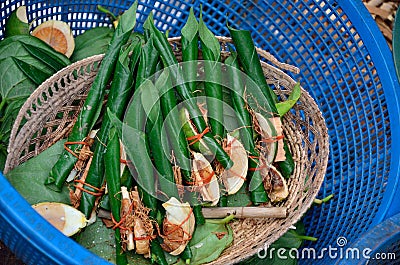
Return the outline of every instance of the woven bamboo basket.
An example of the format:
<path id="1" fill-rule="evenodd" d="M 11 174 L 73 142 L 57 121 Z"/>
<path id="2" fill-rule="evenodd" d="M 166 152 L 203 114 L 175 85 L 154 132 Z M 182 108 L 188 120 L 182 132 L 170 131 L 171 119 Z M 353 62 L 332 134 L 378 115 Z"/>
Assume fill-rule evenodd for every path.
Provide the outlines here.
<path id="1" fill-rule="evenodd" d="M 290 227 L 298 221 L 310 207 L 318 192 L 323 181 L 328 162 L 329 142 L 326 124 L 318 106 L 310 95 L 302 87 L 302 93 L 300 99 L 291 112 L 286 113 L 283 120 L 284 133 L 295 162 L 295 169 L 293 175 L 288 181 L 289 195 L 287 199 L 274 206 L 287 208 L 287 217 L 282 219 L 260 219 L 250 218 L 236 220 L 230 223 L 234 233 L 234 240 L 232 245 L 224 251 L 220 257 L 211 264 L 221 264 L 236 263 L 253 255 L 282 236 Z M 12 130 L 5 169 L 5 173 L 27 160 L 37 155 L 59 140 L 66 137 L 72 128 L 98 70 L 103 55 L 96 55 L 73 64 L 59 71 L 36 89 L 21 108 Z M 272 86 L 276 94 L 283 99 L 287 98 L 296 81 L 283 71 L 289 71 L 295 74 L 299 72 L 298 68 L 280 62 L 264 50 L 257 49 L 268 84 Z M 226 44 L 232 40 L 225 37 L 218 37 L 224 59 L 228 53 Z M 180 38 L 169 38 L 178 59 L 180 58 Z"/>

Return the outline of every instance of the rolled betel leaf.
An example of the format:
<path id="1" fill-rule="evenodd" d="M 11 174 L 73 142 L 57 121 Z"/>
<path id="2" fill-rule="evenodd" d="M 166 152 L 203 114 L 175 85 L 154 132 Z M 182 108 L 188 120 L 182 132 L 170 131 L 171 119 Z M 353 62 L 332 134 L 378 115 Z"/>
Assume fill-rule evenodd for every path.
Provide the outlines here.
<path id="1" fill-rule="evenodd" d="M 277 106 L 278 100 L 277 96 L 268 84 L 265 77 L 261 64 L 261 63 L 255 48 L 254 42 L 251 36 L 251 32 L 247 30 L 239 30 L 228 26 L 228 28 L 236 49 L 240 63 L 244 71 L 255 83 L 258 90 L 263 94 L 265 101 L 259 108 L 260 113 L 266 117 L 275 116 L 280 117 Z M 285 140 L 281 139 L 280 141 L 283 142 L 284 149 L 286 160 L 277 162 L 280 168 L 284 168 L 285 174 L 287 177 L 291 175 L 294 169 L 294 163 L 292 155 Z"/>
<path id="2" fill-rule="evenodd" d="M 193 8 L 191 8 L 189 14 L 187 21 L 181 31 L 182 56 L 182 62 L 183 62 L 182 66 L 184 74 L 188 81 L 188 86 L 192 94 L 196 91 L 196 82 L 193 81 L 197 79 L 197 63 L 199 50 L 198 43 L 198 23 L 195 17 L 193 12 Z"/>
<path id="3" fill-rule="evenodd" d="M 142 119 L 142 123 L 130 122 L 128 121 L 133 119 L 136 120 L 136 117 L 141 117 L 145 115 L 141 102 L 141 98 L 138 93 L 134 95 L 127 116 L 124 121 L 127 123 L 122 123 L 112 112 L 108 111 L 107 115 L 109 115 L 113 125 L 122 136 L 122 140 L 128 159 L 130 159 L 136 171 L 139 195 L 144 205 L 150 210 L 148 214 L 149 217 L 155 220 L 159 212 L 157 207 L 156 188 L 152 162 L 149 155 L 148 140 L 142 128 L 144 127 L 144 120 Z M 166 260 L 162 249 L 158 240 L 151 240 L 151 249 L 152 257 L 159 264 L 165 265 L 168 264 Z M 129 124 L 136 126 L 132 128 Z"/>
<path id="4" fill-rule="evenodd" d="M 224 117 L 223 108 L 223 96 L 222 87 L 218 81 L 221 81 L 221 64 L 219 63 L 221 59 L 221 48 L 217 39 L 211 31 L 207 27 L 202 18 L 202 14 L 200 14 L 199 27 L 199 35 L 201 43 L 202 53 L 204 60 L 204 68 L 206 79 L 204 86 L 204 92 L 205 90 L 207 109 L 208 113 L 212 113 L 212 117 L 208 118 L 212 133 L 217 140 L 221 141 L 224 137 L 224 132 L 223 121 Z M 207 79 L 211 79 L 212 78 L 213 82 L 207 81 Z"/>
<path id="5" fill-rule="evenodd" d="M 238 30 L 228 26 L 229 31 L 235 46 L 240 64 L 243 68 L 244 72 L 252 79 L 259 88 L 264 96 L 266 101 L 262 106 L 265 110 L 273 115 L 279 116 L 275 103 L 279 102 L 278 101 L 277 97 L 266 81 L 265 77 L 258 54 L 257 54 L 253 40 L 251 36 L 251 32 L 247 30 Z"/>
<path id="6" fill-rule="evenodd" d="M 113 113 L 120 119 L 122 118 L 126 107 L 133 92 L 133 82 L 132 69 L 128 68 L 131 61 L 136 56 L 129 57 L 129 54 L 139 52 L 140 43 L 135 43 L 121 49 L 119 57 L 114 70 L 113 79 L 108 96 L 107 107 Z M 100 188 L 104 181 L 105 163 L 104 155 L 107 149 L 107 145 L 109 138 L 109 134 L 112 126 L 109 118 L 106 114 L 103 118 L 99 132 L 97 133 L 94 146 L 93 157 L 85 182 L 90 185 L 84 189 L 92 189 L 89 186 Z M 82 194 L 81 203 L 79 207 L 82 212 L 89 218 L 96 201 L 96 197 L 86 192 Z"/>
<path id="7" fill-rule="evenodd" d="M 182 71 L 178 66 L 178 62 L 167 39 L 166 39 L 165 35 L 160 32 L 153 23 L 146 23 L 145 28 L 152 37 L 153 35 L 154 45 L 158 51 L 165 66 L 170 67 L 170 71 L 175 87 L 176 91 L 186 105 L 192 120 L 198 131 L 205 132 L 203 136 L 204 141 L 220 163 L 225 168 L 230 168 L 233 164 L 233 162 L 210 132 L 207 132 L 207 125 L 198 106 L 195 97 L 194 99 L 186 83 L 181 81 L 185 80 L 182 75 Z"/>
<path id="8" fill-rule="evenodd" d="M 141 95 L 144 108 L 147 114 L 146 131 L 149 141 L 150 152 L 154 161 L 154 165 L 157 170 L 158 180 L 161 192 L 168 199 L 171 197 L 179 197 L 177 186 L 175 184 L 174 172 L 172 167 L 170 154 L 171 154 L 168 140 L 165 136 L 165 129 L 163 126 L 163 117 L 160 109 L 159 94 L 156 87 L 160 86 L 160 83 L 163 83 L 166 76 L 162 74 L 161 75 L 154 85 L 151 80 L 146 80 L 141 87 Z M 145 103 L 147 101 L 150 105 L 150 106 Z"/>
<path id="9" fill-rule="evenodd" d="M 268 200 L 267 195 L 263 186 L 262 177 L 259 170 L 257 170 L 260 166 L 259 155 L 260 157 L 259 151 L 255 148 L 254 137 L 257 133 L 254 131 L 252 118 L 247 107 L 247 104 L 245 100 L 245 86 L 236 52 L 232 52 L 230 56 L 224 61 L 228 66 L 227 68 L 228 76 L 231 80 L 233 89 L 230 90 L 234 109 L 239 123 L 241 140 L 245 148 L 249 155 L 248 166 L 249 171 L 248 176 L 250 181 L 249 188 L 252 202 L 256 205 L 266 202 Z"/>
<path id="10" fill-rule="evenodd" d="M 135 25 L 136 19 L 137 0 L 122 16 L 111 41 L 108 49 L 103 59 L 98 72 L 89 91 L 81 111 L 68 138 L 68 142 L 79 142 L 86 137 L 91 129 L 92 129 L 100 114 L 103 100 L 107 85 L 109 82 L 117 62 L 119 53 L 122 46 L 125 45 L 129 38 Z M 66 150 L 61 154 L 59 159 L 52 169 L 45 183 L 50 188 L 60 192 L 65 180 L 69 174 L 78 158 Z"/>
<path id="11" fill-rule="evenodd" d="M 105 155 L 105 159 L 108 163 L 105 163 L 105 172 L 110 202 L 111 210 L 113 217 L 117 223 L 121 220 L 120 210 L 122 197 L 120 192 L 121 188 L 120 157 L 120 144 L 118 136 L 114 128 L 110 133 L 107 148 Z M 123 264 L 127 264 L 127 260 L 126 255 L 123 251 L 122 247 L 121 234 L 120 228 L 116 227 L 115 231 L 116 257 L 116 261 L 117 265 Z"/>

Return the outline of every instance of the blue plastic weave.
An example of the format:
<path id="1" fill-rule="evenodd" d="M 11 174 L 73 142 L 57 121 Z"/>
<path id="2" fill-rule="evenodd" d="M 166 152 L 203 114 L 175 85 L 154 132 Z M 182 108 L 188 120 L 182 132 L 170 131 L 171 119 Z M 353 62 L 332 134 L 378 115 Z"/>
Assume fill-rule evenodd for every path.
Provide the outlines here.
<path id="1" fill-rule="evenodd" d="M 293 77 L 301 82 L 317 102 L 326 120 L 330 138 L 330 155 L 327 173 L 319 197 L 324 197 L 334 193 L 334 199 L 321 206 L 314 206 L 304 218 L 308 234 L 319 238 L 318 242 L 307 245 L 319 249 L 335 244 L 337 237 L 345 236 L 349 243 L 355 241 L 358 236 L 388 217 L 400 211 L 400 197 L 393 196 L 400 191 L 398 182 L 400 142 L 395 135 L 400 135 L 399 105 L 397 88 L 398 84 L 389 48 L 374 21 L 361 2 L 357 0 L 251 1 L 225 0 L 204 2 L 196 0 L 190 2 L 173 0 L 165 1 L 140 1 L 137 22 L 139 32 L 149 12 L 153 9 L 156 25 L 161 29 L 170 31 L 170 36 L 177 36 L 187 17 L 191 5 L 198 16 L 202 2 L 204 20 L 215 34 L 228 36 L 226 22 L 238 28 L 249 29 L 258 46 L 270 52 L 281 61 L 298 66 L 301 70 L 300 74 Z M 96 10 L 96 5 L 101 4 L 115 13 L 121 12 L 134 2 L 124 0 L 105 1 L 51 0 L 26 1 L 30 19 L 36 18 L 35 25 L 46 19 L 61 19 L 71 24 L 76 35 L 93 26 L 109 24 L 108 19 Z M 3 237 L 14 229 L 24 229 L 21 225 L 34 229 L 29 223 L 18 220 L 8 227 L 2 226 L 0 235 L 17 253 L 22 254 L 21 245 L 13 244 L 10 237 Z M 3 34 L 4 18 L 18 5 L 25 1 L 8 1 L 1 3 L 0 38 Z M 57 260 L 56 253 L 63 240 L 56 236 L 56 244 L 40 246 L 51 259 Z M 330 260 L 306 261 L 302 263 L 329 264 Z M 6 201 L 1 190 L 0 195 L 0 208 Z M 8 212 L 1 211 L 1 218 L 7 218 Z M 32 240 L 26 243 L 32 248 Z M 2 187 L 5 180 L 0 178 Z M 31 264 L 50 264 L 37 262 Z"/>
<path id="2" fill-rule="evenodd" d="M 368 264 L 373 265 L 385 264 L 386 265 L 394 265 L 399 264 L 400 256 L 400 213 L 387 219 L 383 222 L 372 228 L 361 236 L 351 245 L 343 246 L 344 252 L 349 254 L 345 254 L 341 260 L 336 263 L 338 265 Z M 351 249 L 353 253 L 359 253 L 359 255 L 351 254 L 347 249 Z"/>

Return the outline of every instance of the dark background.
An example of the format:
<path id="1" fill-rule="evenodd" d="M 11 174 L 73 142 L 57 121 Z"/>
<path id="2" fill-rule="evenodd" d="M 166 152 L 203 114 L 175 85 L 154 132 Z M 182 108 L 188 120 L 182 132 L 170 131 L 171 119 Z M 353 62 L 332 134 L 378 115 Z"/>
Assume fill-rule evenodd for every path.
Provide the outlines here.
<path id="1" fill-rule="evenodd" d="M 0 264 L 3 265 L 23 265 L 24 263 L 16 258 L 10 250 L 0 241 Z"/>

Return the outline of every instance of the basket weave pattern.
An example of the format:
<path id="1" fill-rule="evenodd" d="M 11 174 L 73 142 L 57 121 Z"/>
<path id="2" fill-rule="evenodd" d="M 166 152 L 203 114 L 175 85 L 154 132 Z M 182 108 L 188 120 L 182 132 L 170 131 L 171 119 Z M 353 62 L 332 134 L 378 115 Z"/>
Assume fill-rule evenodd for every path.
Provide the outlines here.
<path id="1" fill-rule="evenodd" d="M 13 168 L 38 154 L 53 144 L 67 135 L 72 128 L 86 97 L 88 91 L 97 73 L 97 68 L 103 57 L 100 55 L 85 59 L 64 69 L 61 70 L 35 90 L 22 107 L 12 129 L 8 150 L 9 154 L 6 163 L 4 171 L 6 173 Z"/>
<path id="2" fill-rule="evenodd" d="M 298 103 L 294 106 L 293 110 L 284 116 L 283 125 L 284 133 L 295 162 L 295 169 L 292 177 L 288 180 L 289 196 L 285 201 L 281 202 L 276 206 L 286 207 L 288 214 L 287 218 L 281 219 L 245 219 L 237 220 L 231 223 L 234 233 L 234 243 L 212 264 L 224 264 L 238 262 L 256 253 L 265 244 L 269 245 L 281 236 L 294 224 L 299 220 L 311 205 L 318 192 L 323 181 L 328 161 L 329 143 L 326 125 L 318 106 L 308 93 L 302 88 L 302 94 Z M 9 154 L 7 158 L 5 172 L 7 172 L 30 158 L 35 156 L 53 144 L 58 140 L 67 136 L 74 123 L 92 82 L 96 74 L 103 55 L 98 55 L 83 60 L 63 69 L 44 82 L 29 98 L 20 111 L 11 133 L 9 149 Z M 296 82 L 279 68 L 290 71 L 297 72 L 298 68 L 278 62 L 265 51 L 258 50 L 259 54 L 263 59 L 262 65 L 267 81 L 282 100 L 286 99 Z M 179 59 L 179 38 L 174 38 L 170 40 Z M 229 38 L 219 37 L 223 54 L 227 42 L 231 42 Z M 277 67 L 267 64 L 264 60 L 274 63 Z"/>

